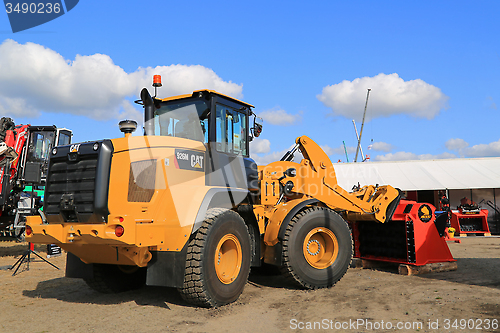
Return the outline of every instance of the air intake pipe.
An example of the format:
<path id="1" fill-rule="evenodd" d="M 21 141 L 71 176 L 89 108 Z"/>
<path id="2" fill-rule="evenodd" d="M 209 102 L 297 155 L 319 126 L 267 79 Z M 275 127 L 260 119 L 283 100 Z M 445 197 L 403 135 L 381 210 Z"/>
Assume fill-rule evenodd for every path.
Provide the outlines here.
<path id="1" fill-rule="evenodd" d="M 154 113 L 155 107 L 154 102 L 147 89 L 143 88 L 141 92 L 141 99 L 143 103 L 144 107 L 144 135 L 154 135 L 154 121 L 153 123 Z"/>

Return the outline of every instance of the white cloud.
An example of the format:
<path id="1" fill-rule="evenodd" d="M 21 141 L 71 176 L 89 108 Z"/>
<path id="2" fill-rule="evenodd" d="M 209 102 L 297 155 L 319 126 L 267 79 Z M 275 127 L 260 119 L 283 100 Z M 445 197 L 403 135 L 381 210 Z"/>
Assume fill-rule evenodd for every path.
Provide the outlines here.
<path id="1" fill-rule="evenodd" d="M 269 154 L 262 156 L 261 156 L 254 154 L 251 155 L 251 158 L 255 160 L 255 162 L 259 165 L 266 165 L 272 162 L 278 161 L 283 157 L 287 150 L 282 151 L 278 152 L 273 152 Z"/>
<path id="2" fill-rule="evenodd" d="M 500 156 L 500 140 L 496 141 L 486 144 L 480 144 L 469 147 L 469 143 L 462 139 L 458 138 L 454 139 L 449 139 L 445 144 L 446 148 L 453 151 L 457 151 L 461 157 L 496 157 Z"/>
<path id="3" fill-rule="evenodd" d="M 35 117 L 39 115 L 37 111 L 28 108 L 26 100 L 22 98 L 17 98 L 1 97 L 0 95 L 0 113 L 2 116 L 7 115 L 17 115 L 23 117 Z"/>
<path id="4" fill-rule="evenodd" d="M 417 155 L 417 154 L 409 152 L 400 151 L 395 153 L 389 153 L 385 155 L 380 155 L 376 156 L 373 160 L 378 161 L 391 161 L 414 160 L 422 160 L 443 159 L 455 158 L 457 157 L 453 154 L 446 152 L 438 155 L 426 154 Z"/>
<path id="5" fill-rule="evenodd" d="M 189 93 L 196 90 L 205 89 L 211 89 L 236 98 L 243 98 L 242 86 L 229 81 L 227 82 L 223 80 L 212 70 L 200 65 L 185 66 L 187 65 L 171 65 L 169 66 L 158 66 L 154 68 L 149 67 L 145 69 L 141 68 L 132 74 L 137 73 L 141 73 L 143 82 L 141 82 L 140 88 L 145 87 L 151 87 L 153 74 L 160 74 L 162 77 L 162 87 L 159 91 L 163 97 L 172 96 Z M 151 92 L 153 88 L 149 88 Z"/>
<path id="6" fill-rule="evenodd" d="M 141 128 L 143 125 L 143 114 L 136 109 L 132 104 L 131 102 L 127 101 L 123 101 L 121 105 L 121 111 L 116 118 L 121 119 L 119 120 L 129 119 L 136 120 L 138 124 L 138 128 Z"/>
<path id="7" fill-rule="evenodd" d="M 324 87 L 321 94 L 316 97 L 326 106 L 332 108 L 333 114 L 360 121 L 362 118 L 368 88 L 372 89 L 370 93 L 366 118 L 368 121 L 372 118 L 388 116 L 399 114 L 408 114 L 417 117 L 432 119 L 446 106 L 448 97 L 442 93 L 441 89 L 427 83 L 420 79 L 405 81 L 396 73 L 387 75 L 382 73 L 373 77 L 368 77 L 358 78 L 352 81 L 345 80 L 340 83 Z"/>
<path id="8" fill-rule="evenodd" d="M 373 142 L 371 145 L 371 150 L 376 151 L 389 152 L 393 150 L 394 148 L 395 147 L 391 144 L 383 142 Z"/>
<path id="9" fill-rule="evenodd" d="M 469 145 L 467 142 L 462 139 L 458 138 L 454 138 L 456 139 L 449 139 L 445 144 L 446 148 L 449 150 L 459 150 L 465 148 Z"/>
<path id="10" fill-rule="evenodd" d="M 424 154 L 418 155 L 418 159 L 423 160 L 442 159 L 453 159 L 458 157 L 452 153 L 444 152 L 443 153 L 435 155 L 429 154 Z"/>
<path id="11" fill-rule="evenodd" d="M 159 96 L 169 96 L 188 93 L 198 89 L 212 89 L 237 98 L 242 98 L 242 86 L 222 79 L 212 70 L 199 65 L 177 65 L 140 68 L 129 74 L 114 63 L 108 55 L 96 54 L 88 56 L 77 55 L 74 60 L 68 60 L 53 50 L 34 43 L 20 44 L 7 38 L 0 46 L 0 110 L 4 115 L 17 116 L 38 116 L 41 111 L 77 114 L 100 120 L 107 120 L 133 114 L 133 107 L 126 98 L 137 98 L 141 88 L 146 87 L 152 92 L 151 84 L 153 74 L 161 74 L 163 79 L 163 86 L 159 91 Z"/>
<path id="12" fill-rule="evenodd" d="M 378 161 L 389 161 L 410 160 L 417 160 L 418 156 L 416 154 L 409 152 L 398 152 L 396 153 L 389 153 L 385 155 L 380 155 L 376 156 L 373 160 Z"/>
<path id="13" fill-rule="evenodd" d="M 278 109 L 267 110 L 259 113 L 258 116 L 263 118 L 264 121 L 268 122 L 273 125 L 279 125 L 283 126 L 292 125 L 297 122 L 301 120 L 301 116 L 299 114 L 293 115 L 288 113 L 284 110 L 278 108 Z"/>
<path id="14" fill-rule="evenodd" d="M 266 155 L 261 156 L 256 154 L 252 151 L 250 157 L 255 160 L 255 162 L 259 165 L 266 165 L 273 162 L 278 161 L 285 155 L 288 150 L 289 149 L 285 149 L 285 150 L 273 152 Z M 294 155 L 294 159 L 291 161 L 299 163 L 303 158 L 301 153 L 297 150 Z"/>
<path id="15" fill-rule="evenodd" d="M 270 141 L 267 139 L 263 139 L 255 138 L 254 140 L 250 142 L 250 150 L 252 153 L 259 154 L 265 154 L 269 152 L 270 150 Z"/>
<path id="16" fill-rule="evenodd" d="M 460 152 L 462 154 L 466 157 L 496 157 L 500 156 L 500 140 L 486 144 L 480 144 L 465 148 L 461 149 Z"/>
<path id="17" fill-rule="evenodd" d="M 464 140 L 459 138 L 453 138 L 446 141 L 445 145 L 448 150 L 455 152 L 461 157 L 473 158 L 474 157 L 500 157 L 500 140 L 485 144 L 480 144 L 470 147 L 468 143 Z M 393 154 L 391 153 L 384 155 L 379 155 L 374 158 L 375 161 L 387 161 L 410 160 L 446 159 L 457 158 L 455 154 L 447 152 L 435 155 L 429 154 L 423 154 L 419 155 L 408 152 L 398 152 Z"/>
<path id="18" fill-rule="evenodd" d="M 345 155 L 345 150 L 343 145 L 341 145 L 335 148 L 330 147 L 326 145 L 321 145 L 320 147 L 326 154 L 330 156 L 333 155 Z M 355 153 L 356 149 L 355 147 L 348 146 L 346 147 L 348 155 L 349 154 L 351 154 Z"/>

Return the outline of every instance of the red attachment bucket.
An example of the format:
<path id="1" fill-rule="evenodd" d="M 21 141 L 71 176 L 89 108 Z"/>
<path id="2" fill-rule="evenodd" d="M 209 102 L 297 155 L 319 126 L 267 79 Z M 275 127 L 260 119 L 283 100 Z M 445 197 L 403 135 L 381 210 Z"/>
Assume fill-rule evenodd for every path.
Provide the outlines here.
<path id="1" fill-rule="evenodd" d="M 433 263 L 454 261 L 445 239 L 445 231 L 448 214 L 435 217 L 435 207 L 429 204 L 405 200 L 401 200 L 391 220 L 384 223 L 380 223 L 372 221 L 356 221 L 352 223 L 352 229 L 354 241 L 354 257 L 364 259 L 415 265 L 419 266 Z"/>

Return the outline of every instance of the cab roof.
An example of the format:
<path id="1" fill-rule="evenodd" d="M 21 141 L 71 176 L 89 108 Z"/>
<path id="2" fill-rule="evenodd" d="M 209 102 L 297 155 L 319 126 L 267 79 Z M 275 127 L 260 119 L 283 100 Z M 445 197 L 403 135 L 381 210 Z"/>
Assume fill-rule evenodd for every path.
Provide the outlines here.
<path id="1" fill-rule="evenodd" d="M 197 94 L 201 92 L 206 92 L 206 93 L 218 95 L 233 101 L 237 103 L 242 104 L 248 107 L 254 108 L 254 106 L 250 104 L 237 99 L 223 94 L 213 90 L 204 89 L 202 90 L 197 90 L 195 91 L 191 94 L 187 94 L 169 97 L 161 99 L 155 98 L 157 100 L 164 102 L 176 100 L 179 100 L 187 98 L 196 97 Z"/>

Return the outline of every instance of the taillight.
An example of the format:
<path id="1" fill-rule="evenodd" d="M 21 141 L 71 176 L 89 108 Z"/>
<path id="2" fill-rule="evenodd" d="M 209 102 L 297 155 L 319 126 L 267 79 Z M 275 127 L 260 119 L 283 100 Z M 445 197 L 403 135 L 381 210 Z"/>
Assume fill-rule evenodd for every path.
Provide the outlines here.
<path id="1" fill-rule="evenodd" d="M 117 237 L 121 237 L 124 233 L 124 229 L 123 226 L 119 225 L 117 225 L 115 229 L 115 234 Z"/>
<path id="2" fill-rule="evenodd" d="M 32 234 L 32 228 L 28 225 L 26 225 L 25 232 L 26 235 L 29 236 Z"/>

